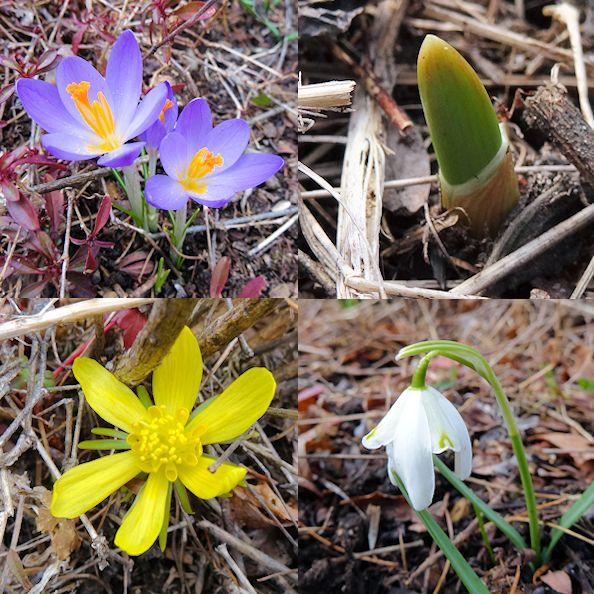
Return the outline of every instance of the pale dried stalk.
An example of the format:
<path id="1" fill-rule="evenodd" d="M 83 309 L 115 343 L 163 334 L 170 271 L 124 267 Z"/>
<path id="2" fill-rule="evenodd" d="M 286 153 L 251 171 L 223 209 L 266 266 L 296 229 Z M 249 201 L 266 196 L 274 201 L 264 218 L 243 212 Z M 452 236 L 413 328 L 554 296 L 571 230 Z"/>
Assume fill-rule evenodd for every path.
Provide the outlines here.
<path id="1" fill-rule="evenodd" d="M 352 98 L 352 93 L 356 85 L 355 81 L 348 80 L 342 81 L 330 81 L 322 83 L 303 85 L 299 84 L 298 89 L 298 107 L 304 109 L 311 109 L 315 110 L 350 106 Z"/>
<path id="2" fill-rule="evenodd" d="M 382 282 L 379 267 L 379 241 L 382 210 L 382 200 L 385 165 L 385 156 L 380 140 L 382 129 L 381 111 L 375 102 L 361 89 L 356 92 L 353 104 L 354 108 L 350 120 L 342 172 L 340 193 L 343 201 L 338 210 L 336 246 L 345 263 L 354 270 L 355 275 L 373 282 Z M 353 298 L 378 296 L 368 293 L 362 293 L 346 285 L 342 276 L 336 278 L 337 298 Z M 357 231 L 357 227 L 363 230 L 364 237 Z"/>
<path id="3" fill-rule="evenodd" d="M 154 298 L 100 298 L 98 299 L 90 299 L 47 311 L 39 315 L 28 315 L 0 324 L 0 341 L 39 331 L 58 324 L 68 323 L 113 311 L 138 307 L 155 302 Z"/>
<path id="4" fill-rule="evenodd" d="M 594 117 L 588 96 L 588 85 L 581 38 L 579 26 L 579 10 L 574 6 L 563 1 L 560 5 L 552 5 L 543 8 L 543 14 L 550 16 L 564 23 L 568 31 L 573 54 L 575 75 L 576 75 L 578 94 L 582 113 L 589 126 L 594 129 Z"/>

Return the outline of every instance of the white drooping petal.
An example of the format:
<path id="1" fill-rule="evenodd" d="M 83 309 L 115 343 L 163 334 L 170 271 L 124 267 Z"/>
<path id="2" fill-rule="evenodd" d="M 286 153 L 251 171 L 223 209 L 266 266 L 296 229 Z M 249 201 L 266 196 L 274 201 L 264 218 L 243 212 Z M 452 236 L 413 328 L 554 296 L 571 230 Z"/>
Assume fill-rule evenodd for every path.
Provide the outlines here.
<path id="1" fill-rule="evenodd" d="M 412 505 L 415 510 L 422 510 L 427 508 L 431 503 L 433 497 L 435 482 L 432 454 L 431 434 L 420 391 L 416 390 L 412 397 L 408 397 L 400 412 L 400 420 L 393 444 L 393 464 L 408 493 Z"/>
<path id="2" fill-rule="evenodd" d="M 472 449 L 468 430 L 461 415 L 453 404 L 438 391 L 430 386 L 423 393 L 422 397 L 430 428 L 433 453 L 440 453 L 448 449 L 455 451 L 455 474 L 464 481 L 470 475 L 472 463 Z"/>
<path id="3" fill-rule="evenodd" d="M 394 477 L 396 470 L 394 463 L 394 450 L 393 443 L 386 444 L 386 451 L 388 458 L 388 476 L 392 485 L 398 487 L 398 483 L 396 481 Z"/>
<path id="4" fill-rule="evenodd" d="M 362 440 L 363 446 L 368 449 L 376 449 L 389 443 L 394 439 L 399 421 L 402 409 L 407 405 L 407 401 L 413 397 L 419 397 L 419 390 L 408 388 L 401 394 L 377 426 L 368 433 Z"/>

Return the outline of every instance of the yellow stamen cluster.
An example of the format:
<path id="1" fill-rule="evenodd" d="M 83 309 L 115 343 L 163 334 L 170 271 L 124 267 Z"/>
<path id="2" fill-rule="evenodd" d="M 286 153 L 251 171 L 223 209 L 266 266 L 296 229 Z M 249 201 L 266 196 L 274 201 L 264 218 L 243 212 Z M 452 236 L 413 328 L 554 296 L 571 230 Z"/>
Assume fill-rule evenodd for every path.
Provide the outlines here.
<path id="1" fill-rule="evenodd" d="M 91 146 L 102 151 L 107 152 L 117 149 L 122 145 L 122 139 L 116 135 L 115 122 L 111 108 L 103 92 L 99 90 L 96 100 L 90 103 L 88 95 L 90 88 L 90 82 L 86 81 L 82 81 L 78 83 L 71 83 L 67 85 L 66 90 L 71 97 L 79 113 L 90 128 L 102 139 L 101 143 Z"/>
<path id="2" fill-rule="evenodd" d="M 202 445 L 199 438 L 195 435 L 189 436 L 183 431 L 189 415 L 187 409 L 181 408 L 173 415 L 168 413 L 165 406 L 152 406 L 148 408 L 148 419 L 133 424 L 132 432 L 128 435 L 127 440 L 132 449 L 138 456 L 141 468 L 145 472 L 158 472 L 163 466 L 168 480 L 175 481 L 178 475 L 177 465 L 184 464 L 192 466 L 198 464 L 198 459 L 202 454 Z"/>
<path id="3" fill-rule="evenodd" d="M 205 147 L 195 153 L 189 165 L 186 176 L 180 183 L 187 190 L 196 193 L 204 193 L 206 190 L 206 183 L 198 181 L 213 171 L 215 167 L 222 166 L 224 161 L 221 154 L 215 155 Z"/>
<path id="4" fill-rule="evenodd" d="M 172 101 L 168 99 L 167 99 L 160 113 L 159 118 L 162 123 L 164 123 L 164 120 L 165 112 L 174 105 Z"/>

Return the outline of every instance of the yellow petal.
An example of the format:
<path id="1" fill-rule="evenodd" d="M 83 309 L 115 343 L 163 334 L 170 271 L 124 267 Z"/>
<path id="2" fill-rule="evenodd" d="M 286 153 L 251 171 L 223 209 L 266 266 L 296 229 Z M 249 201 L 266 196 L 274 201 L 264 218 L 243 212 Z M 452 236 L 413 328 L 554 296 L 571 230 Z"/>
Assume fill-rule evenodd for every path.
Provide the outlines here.
<path id="1" fill-rule="evenodd" d="M 146 409 L 134 393 L 94 359 L 79 357 L 73 363 L 73 372 L 83 391 L 86 399 L 95 412 L 108 422 L 130 432 L 133 424 L 140 419 L 146 417 Z"/>
<path id="2" fill-rule="evenodd" d="M 272 374 L 266 368 L 253 368 L 245 372 L 200 412 L 195 417 L 186 427 L 186 433 L 199 429 L 202 443 L 207 444 L 231 440 L 243 433 L 263 415 L 273 398 L 275 391 L 276 383 Z"/>
<path id="3" fill-rule="evenodd" d="M 115 544 L 130 555 L 140 555 L 149 549 L 158 537 L 161 528 L 166 514 L 170 511 L 165 509 L 168 496 L 169 482 L 163 472 L 150 473 L 146 482 L 137 496 L 132 506 L 124 517 L 122 523 L 115 536 Z"/>
<path id="4" fill-rule="evenodd" d="M 92 508 L 141 472 L 135 453 L 130 451 L 103 457 L 90 462 L 79 465 L 69 470 L 54 484 L 52 500 L 50 511 L 55 517 L 68 518 L 75 518 Z"/>
<path id="5" fill-rule="evenodd" d="M 154 398 L 157 405 L 165 405 L 172 415 L 180 408 L 185 408 L 190 412 L 195 403 L 201 383 L 203 367 L 200 349 L 196 339 L 189 327 L 184 327 L 167 355 L 154 372 L 152 381 Z"/>
<path id="6" fill-rule="evenodd" d="M 180 479 L 187 488 L 197 496 L 203 499 L 208 499 L 226 494 L 233 490 L 244 478 L 247 471 L 245 468 L 229 463 L 224 463 L 213 473 L 208 470 L 208 467 L 215 462 L 215 459 L 208 456 L 201 456 L 198 461 L 198 465 L 192 466 L 183 465 L 178 466 L 178 474 Z"/>

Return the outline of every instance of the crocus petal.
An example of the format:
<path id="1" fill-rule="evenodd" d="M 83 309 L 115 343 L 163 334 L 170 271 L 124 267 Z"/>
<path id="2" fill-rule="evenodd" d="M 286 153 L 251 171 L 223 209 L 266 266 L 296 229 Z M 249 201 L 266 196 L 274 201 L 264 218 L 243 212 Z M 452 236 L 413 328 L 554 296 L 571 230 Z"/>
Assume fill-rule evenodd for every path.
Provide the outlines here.
<path id="1" fill-rule="evenodd" d="M 71 83 L 78 83 L 84 81 L 90 82 L 90 89 L 88 95 L 91 104 L 96 99 L 99 91 L 103 92 L 109 104 L 112 104 L 110 92 L 104 79 L 92 65 L 80 57 L 74 56 L 63 58 L 58 66 L 56 73 L 56 83 L 60 97 L 64 106 L 79 124 L 88 130 L 88 126 L 84 121 L 77 108 L 72 98 L 65 88 Z"/>
<path id="2" fill-rule="evenodd" d="M 423 393 L 423 400 L 431 432 L 433 453 L 439 453 L 447 449 L 455 450 L 455 473 L 462 479 L 467 479 L 471 472 L 472 460 L 472 449 L 468 430 L 461 415 L 453 404 L 438 391 L 429 386 Z"/>
<path id="3" fill-rule="evenodd" d="M 203 445 L 231 440 L 243 433 L 263 415 L 273 399 L 276 387 L 276 383 L 272 374 L 266 368 L 252 368 L 245 372 L 229 386 L 218 396 L 206 401 L 198 408 L 198 412 L 186 427 L 186 433 L 191 433 L 197 430 Z"/>
<path id="4" fill-rule="evenodd" d="M 183 188 L 179 182 L 165 175 L 154 175 L 148 179 L 145 185 L 145 194 L 148 204 L 154 207 L 166 210 L 177 210 L 186 204 L 189 198 L 187 191 Z"/>
<path id="5" fill-rule="evenodd" d="M 153 373 L 152 383 L 154 400 L 157 405 L 164 405 L 172 415 L 180 408 L 185 408 L 189 413 L 194 407 L 202 379 L 203 364 L 199 344 L 189 327 L 184 327 L 169 352 Z"/>
<path id="6" fill-rule="evenodd" d="M 80 384 L 86 399 L 95 412 L 108 422 L 130 432 L 133 424 L 147 416 L 146 409 L 132 391 L 95 360 L 84 357 L 78 357 L 74 362 L 72 368 L 75 377 Z"/>
<path id="7" fill-rule="evenodd" d="M 387 445 L 394 440 L 403 408 L 406 407 L 411 399 L 419 398 L 420 394 L 418 389 L 408 388 L 402 393 L 391 407 L 387 414 L 382 418 L 378 425 L 369 432 L 362 440 L 363 446 L 368 449 L 375 449 Z"/>
<path id="8" fill-rule="evenodd" d="M 190 101 L 182 111 L 175 127 L 175 131 L 183 135 L 186 139 L 190 155 L 192 155 L 205 146 L 205 142 L 209 132 L 212 130 L 212 116 L 207 101 L 203 99 L 199 98 Z"/>
<path id="9" fill-rule="evenodd" d="M 97 161 L 97 164 L 106 167 L 123 167 L 131 165 L 137 157 L 145 144 L 144 142 L 133 142 L 125 144 L 119 148 L 104 155 Z"/>
<path id="10" fill-rule="evenodd" d="M 161 162 L 164 169 L 168 176 L 177 180 L 183 179 L 186 175 L 191 156 L 188 153 L 188 148 L 186 140 L 184 136 L 175 131 L 166 135 L 162 141 L 159 148 Z"/>
<path id="11" fill-rule="evenodd" d="M 164 113 L 164 125 L 168 133 L 173 130 L 177 121 L 179 110 L 177 102 L 171 86 L 169 82 L 165 80 L 165 84 L 167 88 L 167 98 L 172 104 Z"/>
<path id="12" fill-rule="evenodd" d="M 206 192 L 199 194 L 190 193 L 190 197 L 196 202 L 214 208 L 223 206 L 238 192 L 256 186 L 269 178 L 283 166 L 284 161 L 280 156 L 269 154 L 255 153 L 242 155 L 232 167 L 222 173 L 215 173 L 205 178 Z"/>
<path id="13" fill-rule="evenodd" d="M 147 130 L 139 135 L 139 138 L 146 143 L 148 149 L 154 149 L 158 150 L 161 143 L 167 133 L 165 126 L 158 118 Z"/>
<path id="14" fill-rule="evenodd" d="M 207 134 L 204 146 L 214 154 L 220 154 L 223 158 L 223 165 L 215 170 L 219 173 L 227 169 L 236 163 L 247 147 L 250 135 L 249 125 L 243 119 L 231 119 L 225 121 L 218 125 Z"/>
<path id="15" fill-rule="evenodd" d="M 140 103 L 137 108 L 133 118 L 129 126 L 124 135 L 125 140 L 133 138 L 143 132 L 157 120 L 164 105 L 167 94 L 167 88 L 165 83 L 161 83 L 147 94 Z"/>
<path id="16" fill-rule="evenodd" d="M 68 131 L 69 135 L 89 138 L 89 128 L 81 126 L 78 120 L 74 119 L 65 108 L 55 85 L 36 79 L 23 78 L 18 80 L 16 84 L 16 91 L 26 112 L 40 127 L 50 133 Z"/>
<path id="17" fill-rule="evenodd" d="M 397 473 L 403 482 L 415 510 L 424 510 L 431 504 L 435 485 L 435 480 L 432 456 L 431 437 L 429 426 L 422 399 L 418 393 L 416 397 L 407 398 L 406 406 L 402 407 L 396 435 L 393 444 L 393 465 Z"/>
<path id="18" fill-rule="evenodd" d="M 101 154 L 101 152 L 91 149 L 89 142 L 79 137 L 63 133 L 50 133 L 42 136 L 41 141 L 43 147 L 50 153 L 56 157 L 62 159 L 76 161 L 91 159 Z"/>
<path id="19" fill-rule="evenodd" d="M 118 132 L 124 132 L 131 121 L 139 101 L 142 85 L 142 60 L 139 47 L 133 33 L 128 30 L 121 34 L 112 48 L 106 68 L 106 81 L 111 93 L 112 101 L 111 105 Z"/>
<path id="20" fill-rule="evenodd" d="M 208 499 L 226 494 L 233 490 L 245 477 L 247 470 L 244 468 L 233 464 L 225 463 L 218 467 L 214 473 L 209 471 L 208 467 L 215 462 L 215 459 L 207 456 L 201 456 L 196 466 L 178 465 L 178 470 L 179 478 L 186 487 L 199 498 Z"/>
<path id="21" fill-rule="evenodd" d="M 117 546 L 131 555 L 140 555 L 149 549 L 158 537 L 161 528 L 166 514 L 170 511 L 165 509 L 168 495 L 169 483 L 164 472 L 150 473 L 146 482 L 137 496 L 132 506 L 124 517 L 121 525 L 116 534 L 114 541 Z"/>
<path id="22" fill-rule="evenodd" d="M 53 516 L 64 518 L 76 518 L 99 503 L 141 472 L 135 452 L 129 451 L 99 458 L 93 461 L 76 466 L 68 471 L 54 483 L 52 501 L 50 510 Z"/>

